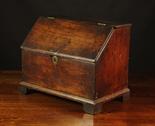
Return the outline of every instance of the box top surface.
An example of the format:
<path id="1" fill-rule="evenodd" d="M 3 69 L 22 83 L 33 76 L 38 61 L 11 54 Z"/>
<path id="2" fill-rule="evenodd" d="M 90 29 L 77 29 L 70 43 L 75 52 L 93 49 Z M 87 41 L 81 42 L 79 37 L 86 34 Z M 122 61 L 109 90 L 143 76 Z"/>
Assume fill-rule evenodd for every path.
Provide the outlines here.
<path id="1" fill-rule="evenodd" d="M 28 47 L 28 48 L 41 50 L 55 53 L 60 54 L 65 54 L 65 55 L 81 57 L 89 59 L 95 59 L 95 58 L 105 42 L 112 29 L 112 25 L 107 25 L 100 23 L 81 21 L 70 20 L 64 19 L 55 18 L 51 19 L 42 17 L 37 20 L 37 21 L 28 35 L 23 44 L 22 47 Z"/>

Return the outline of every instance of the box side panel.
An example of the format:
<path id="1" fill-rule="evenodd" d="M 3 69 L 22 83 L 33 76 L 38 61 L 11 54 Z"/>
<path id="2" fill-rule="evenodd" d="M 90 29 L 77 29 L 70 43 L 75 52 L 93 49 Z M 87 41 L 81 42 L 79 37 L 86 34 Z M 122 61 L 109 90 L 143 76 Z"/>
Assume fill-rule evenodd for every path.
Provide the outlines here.
<path id="1" fill-rule="evenodd" d="M 23 75 L 23 81 L 29 83 L 45 88 L 57 91 L 63 92 L 69 94 L 86 98 L 91 99 L 93 99 L 95 90 L 94 86 L 95 70 L 95 66 L 93 63 L 83 62 L 76 60 L 59 57 L 58 58 L 58 63 L 54 64 L 52 60 L 52 57 L 46 54 L 36 53 L 38 52 L 33 52 L 25 50 L 22 50 L 22 61 L 23 67 L 22 65 Z"/>
<path id="2" fill-rule="evenodd" d="M 98 98 L 114 93 L 128 87 L 128 68 L 129 50 L 130 32 L 130 26 L 124 26 L 126 27 L 121 27 L 114 29 L 114 32 L 109 41 L 106 47 L 96 65 L 96 90 L 97 94 L 96 94 Z"/>

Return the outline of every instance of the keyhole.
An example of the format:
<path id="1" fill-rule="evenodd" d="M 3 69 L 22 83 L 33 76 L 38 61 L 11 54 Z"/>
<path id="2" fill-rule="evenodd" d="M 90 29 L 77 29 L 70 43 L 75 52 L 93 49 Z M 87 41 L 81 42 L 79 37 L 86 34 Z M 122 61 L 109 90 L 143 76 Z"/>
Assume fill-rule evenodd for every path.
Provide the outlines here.
<path id="1" fill-rule="evenodd" d="M 53 56 L 52 59 L 53 63 L 56 64 L 58 63 L 58 57 L 57 56 Z"/>

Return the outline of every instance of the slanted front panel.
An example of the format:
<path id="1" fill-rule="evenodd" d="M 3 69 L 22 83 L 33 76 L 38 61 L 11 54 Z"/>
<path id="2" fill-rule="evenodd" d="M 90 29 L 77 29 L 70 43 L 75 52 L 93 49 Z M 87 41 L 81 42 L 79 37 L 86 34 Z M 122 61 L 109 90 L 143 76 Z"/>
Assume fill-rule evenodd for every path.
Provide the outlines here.
<path id="1" fill-rule="evenodd" d="M 51 57 L 49 55 L 28 51 L 24 50 L 22 51 L 23 77 L 23 81 L 33 84 L 38 85 L 42 87 L 54 90 L 63 92 L 77 96 L 80 96 L 86 98 L 93 99 L 95 90 L 94 87 L 94 77 L 95 73 L 94 68 L 94 64 L 79 61 L 71 59 L 69 59 L 58 57 L 58 62 L 57 64 L 53 64 Z"/>
<path id="2" fill-rule="evenodd" d="M 128 87 L 128 68 L 129 50 L 130 32 L 130 28 L 129 26 L 126 26 L 122 27 L 116 28 L 112 36 L 99 60 L 96 65 L 96 90 L 98 97 L 101 97 L 110 94 L 114 93 L 120 90 Z"/>
<path id="3" fill-rule="evenodd" d="M 23 46 L 26 47 L 43 50 L 61 53 L 64 54 L 68 54 L 73 56 L 77 56 L 84 57 L 90 59 L 94 59 L 104 42 L 112 27 L 108 26 L 100 26 L 96 24 L 98 23 L 93 23 L 82 21 L 78 21 L 63 19 L 56 19 L 58 18 L 53 19 L 43 18 L 39 18 L 24 42 Z"/>

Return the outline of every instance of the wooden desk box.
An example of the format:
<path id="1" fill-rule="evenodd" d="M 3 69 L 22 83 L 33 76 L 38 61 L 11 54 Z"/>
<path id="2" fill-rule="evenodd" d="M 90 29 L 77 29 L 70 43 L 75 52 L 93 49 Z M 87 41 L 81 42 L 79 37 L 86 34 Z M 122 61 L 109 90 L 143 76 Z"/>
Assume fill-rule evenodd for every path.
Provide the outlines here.
<path id="1" fill-rule="evenodd" d="M 25 94 L 28 93 L 29 89 L 33 89 L 48 93 L 54 95 L 69 99 L 83 103 L 83 108 L 86 113 L 95 114 L 101 112 L 102 104 L 103 103 L 117 97 L 121 97 L 124 101 L 129 95 L 128 82 L 128 67 L 129 51 L 130 29 L 130 24 L 117 25 L 108 23 L 106 24 L 102 22 L 93 22 L 79 21 L 55 18 L 49 17 L 51 18 L 40 17 L 37 21 L 33 27 L 31 31 L 26 38 L 22 46 L 22 71 L 23 73 L 21 85 L 21 92 Z"/>

